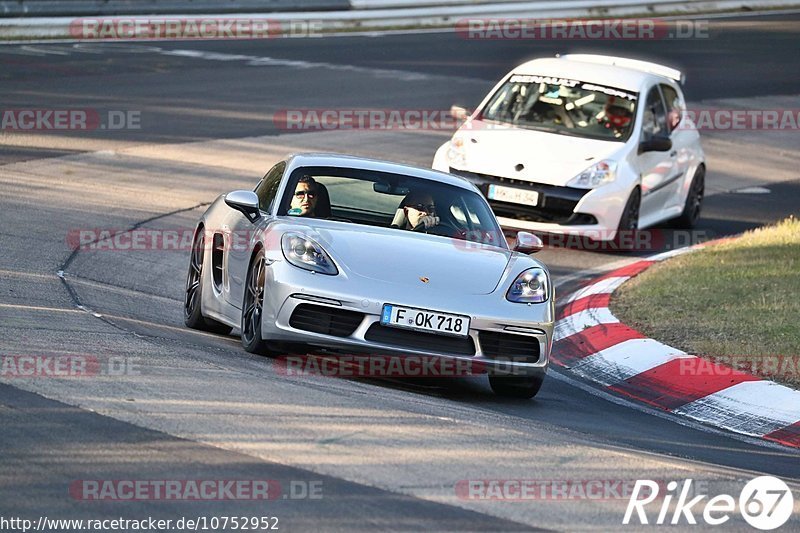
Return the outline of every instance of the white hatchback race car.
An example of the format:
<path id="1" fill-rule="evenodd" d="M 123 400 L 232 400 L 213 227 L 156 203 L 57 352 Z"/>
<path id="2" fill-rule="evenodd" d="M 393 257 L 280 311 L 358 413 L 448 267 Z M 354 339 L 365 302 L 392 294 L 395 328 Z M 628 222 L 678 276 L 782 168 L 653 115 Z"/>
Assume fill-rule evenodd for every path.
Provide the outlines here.
<path id="1" fill-rule="evenodd" d="M 597 55 L 573 54 L 553 58 L 535 59 L 514 69 L 493 88 L 473 114 L 455 105 L 451 111 L 455 118 L 466 119 L 454 136 L 437 150 L 432 168 L 467 178 L 481 189 L 504 227 L 556 234 L 578 235 L 601 241 L 620 238 L 620 232 L 649 227 L 672 218 L 680 227 L 692 227 L 699 216 L 704 194 L 705 160 L 695 125 L 687 114 L 681 87 L 683 76 L 678 70 L 651 62 Z"/>

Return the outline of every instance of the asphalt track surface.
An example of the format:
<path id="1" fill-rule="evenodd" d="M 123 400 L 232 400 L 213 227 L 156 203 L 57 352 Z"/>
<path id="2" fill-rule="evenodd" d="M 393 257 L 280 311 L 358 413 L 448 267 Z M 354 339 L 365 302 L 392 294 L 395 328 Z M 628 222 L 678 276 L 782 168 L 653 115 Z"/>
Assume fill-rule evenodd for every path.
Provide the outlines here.
<path id="1" fill-rule="evenodd" d="M 201 334 L 182 328 L 181 302 L 187 252 L 110 253 L 70 251 L 63 237 L 69 228 L 191 227 L 205 204 L 224 191 L 251 186 L 265 168 L 235 158 L 261 146 L 276 153 L 318 146 L 426 165 L 445 132 L 290 133 L 276 129 L 271 116 L 279 110 L 311 108 L 447 109 L 452 103 L 473 104 L 510 68 L 529 57 L 567 51 L 614 52 L 659 60 L 686 69 L 688 99 L 757 98 L 796 94 L 800 85 L 800 15 L 779 15 L 712 23 L 709 39 L 659 42 L 547 43 L 520 41 L 468 41 L 442 33 L 227 42 L 43 44 L 0 45 L 0 79 L 4 109 L 81 107 L 141 111 L 141 130 L 3 136 L 0 157 L 0 354 L 87 354 L 137 357 L 141 375 L 85 380 L 6 381 L 0 385 L 0 516 L 76 518 L 216 516 L 279 516 L 282 530 L 435 530 L 606 529 L 619 525 L 626 501 L 511 502 L 471 501 L 456 497 L 454 484 L 465 479 L 609 480 L 694 478 L 727 489 L 761 472 L 777 475 L 796 487 L 800 480 L 800 454 L 692 426 L 602 394 L 591 385 L 559 373 L 548 379 L 535 401 L 499 400 L 481 379 L 381 380 L 290 378 L 279 374 L 272 360 L 244 353 L 236 338 Z M 324 483 L 324 498 L 262 502 L 81 502 L 68 495 L 69 484 L 80 479 L 245 479 Z M 736 233 L 799 212 L 800 176 L 769 185 L 770 195 L 752 196 L 728 192 L 732 177 L 719 176 L 717 193 L 709 197 L 698 230 L 714 236 Z M 558 249 L 541 252 L 563 295 L 591 270 L 600 271 L 629 256 L 617 253 Z M 190 142 L 206 143 L 193 161 L 180 151 Z"/>

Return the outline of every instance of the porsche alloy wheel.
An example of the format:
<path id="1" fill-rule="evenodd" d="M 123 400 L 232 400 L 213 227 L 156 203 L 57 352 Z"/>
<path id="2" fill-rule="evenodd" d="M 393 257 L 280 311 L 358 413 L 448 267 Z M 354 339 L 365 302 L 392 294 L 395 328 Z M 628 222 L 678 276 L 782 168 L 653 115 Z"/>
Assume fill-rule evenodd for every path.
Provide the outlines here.
<path id="1" fill-rule="evenodd" d="M 266 263 L 263 250 L 258 250 L 254 257 L 247 276 L 242 309 L 241 332 L 241 342 L 246 351 L 252 353 L 269 354 L 271 351 L 267 342 L 262 338 L 262 320 L 265 286 Z"/>

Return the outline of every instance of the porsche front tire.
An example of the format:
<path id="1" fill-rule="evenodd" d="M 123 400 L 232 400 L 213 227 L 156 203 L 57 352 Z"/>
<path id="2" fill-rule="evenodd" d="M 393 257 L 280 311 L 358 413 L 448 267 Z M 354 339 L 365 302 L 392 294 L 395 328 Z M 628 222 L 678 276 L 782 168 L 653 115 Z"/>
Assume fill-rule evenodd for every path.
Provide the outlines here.
<path id="1" fill-rule="evenodd" d="M 273 352 L 267 340 L 262 337 L 262 326 L 265 285 L 266 262 L 263 249 L 259 249 L 253 257 L 251 264 L 248 270 L 242 307 L 241 324 L 241 343 L 247 352 L 265 355 L 271 355 Z"/>
<path id="2" fill-rule="evenodd" d="M 538 393 L 543 383 L 544 377 L 536 375 L 534 376 L 528 376 L 510 377 L 498 375 L 490 375 L 489 378 L 490 385 L 494 393 L 500 396 L 522 399 L 531 399 Z"/>

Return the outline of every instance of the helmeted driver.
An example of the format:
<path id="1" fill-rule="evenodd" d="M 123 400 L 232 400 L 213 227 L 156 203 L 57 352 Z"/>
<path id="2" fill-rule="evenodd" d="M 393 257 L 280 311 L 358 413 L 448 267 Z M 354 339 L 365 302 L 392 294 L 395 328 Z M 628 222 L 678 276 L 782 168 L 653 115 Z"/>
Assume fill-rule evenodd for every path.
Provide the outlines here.
<path id="1" fill-rule="evenodd" d="M 625 106 L 625 102 L 618 102 L 616 97 L 609 96 L 603 110 L 605 125 L 606 129 L 613 129 L 617 132 L 620 132 L 629 126 L 633 118 L 630 109 Z"/>

